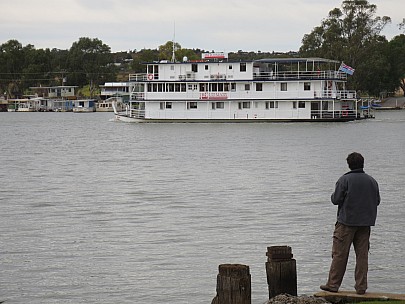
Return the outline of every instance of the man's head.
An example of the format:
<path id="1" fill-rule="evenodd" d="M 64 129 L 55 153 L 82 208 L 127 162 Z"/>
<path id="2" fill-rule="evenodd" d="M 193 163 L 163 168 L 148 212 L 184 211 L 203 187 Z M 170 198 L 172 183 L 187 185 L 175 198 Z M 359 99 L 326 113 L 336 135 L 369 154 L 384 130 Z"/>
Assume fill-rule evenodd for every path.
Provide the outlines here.
<path id="1" fill-rule="evenodd" d="M 347 160 L 348 165 L 351 170 L 360 169 L 362 169 L 364 166 L 364 160 L 363 156 L 359 153 L 355 152 L 349 154 L 346 160 Z"/>

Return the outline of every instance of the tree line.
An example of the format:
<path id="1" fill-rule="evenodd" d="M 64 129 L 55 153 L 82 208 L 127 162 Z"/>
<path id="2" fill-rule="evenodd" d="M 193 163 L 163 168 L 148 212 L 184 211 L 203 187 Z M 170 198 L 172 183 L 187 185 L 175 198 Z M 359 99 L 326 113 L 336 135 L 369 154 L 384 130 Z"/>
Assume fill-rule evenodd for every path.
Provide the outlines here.
<path id="1" fill-rule="evenodd" d="M 245 52 L 241 50 L 229 53 L 229 60 L 250 60 L 279 57 L 319 57 L 341 61 L 355 69 L 354 76 L 349 78 L 349 87 L 357 89 L 363 94 L 382 96 L 401 88 L 405 91 L 405 37 L 403 33 L 394 37 L 389 41 L 380 33 L 391 20 L 388 16 L 381 17 L 376 15 L 377 6 L 365 0 L 344 0 L 340 8 L 333 8 L 319 25 L 303 37 L 301 46 L 298 52 L 283 53 L 265 52 Z M 126 81 L 128 73 L 144 73 L 143 61 L 171 60 L 174 46 L 176 60 L 181 61 L 183 57 L 193 60 L 200 59 L 204 49 L 183 49 L 180 44 L 169 41 L 155 49 L 146 49 L 112 53 L 110 47 L 97 38 L 81 37 L 67 50 L 55 49 L 37 49 L 31 44 L 24 46 L 16 40 L 11 40 L 0 45 L 0 92 L 10 98 L 20 97 L 29 93 L 29 88 L 39 86 L 76 85 L 80 87 L 88 86 L 91 97 L 95 95 L 100 85 L 110 81 Z M 405 19 L 398 26 L 400 31 L 405 30 Z"/>

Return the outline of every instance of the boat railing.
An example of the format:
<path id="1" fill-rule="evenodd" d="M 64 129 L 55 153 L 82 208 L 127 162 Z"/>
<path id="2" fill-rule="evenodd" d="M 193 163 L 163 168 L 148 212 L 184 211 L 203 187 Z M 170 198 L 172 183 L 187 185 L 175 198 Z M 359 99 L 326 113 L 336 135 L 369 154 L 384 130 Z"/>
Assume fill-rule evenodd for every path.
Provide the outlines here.
<path id="1" fill-rule="evenodd" d="M 148 79 L 148 74 L 144 73 L 141 73 L 137 74 L 129 74 L 129 82 L 140 82 L 147 81 Z"/>
<path id="2" fill-rule="evenodd" d="M 357 92 L 354 90 L 341 90 L 336 92 L 337 94 L 337 98 L 340 99 L 356 99 L 357 97 Z"/>
<path id="3" fill-rule="evenodd" d="M 130 117 L 137 118 L 145 118 L 145 110 L 133 109 L 131 109 L 130 112 Z"/>
<path id="4" fill-rule="evenodd" d="M 314 119 L 353 119 L 357 118 L 360 114 L 354 110 L 352 109 L 340 109 L 338 110 L 311 110 L 311 118 Z"/>
<path id="5" fill-rule="evenodd" d="M 315 90 L 314 93 L 314 98 L 325 98 L 342 99 L 340 100 L 349 99 L 356 99 L 357 94 L 355 90 L 338 90 L 338 91 L 330 89 L 325 89 L 327 90 Z"/>
<path id="6" fill-rule="evenodd" d="M 267 72 L 261 71 L 257 73 L 256 71 L 253 75 L 253 79 L 256 80 L 290 80 L 301 79 L 306 80 L 306 79 L 310 80 L 317 79 L 334 79 L 345 80 L 347 79 L 347 75 L 343 73 L 337 71 L 333 71 L 327 70 L 329 71 L 286 71 L 272 72 L 274 71 Z"/>
<path id="7" fill-rule="evenodd" d="M 131 95 L 131 100 L 145 100 L 145 93 L 143 92 L 132 92 Z"/>

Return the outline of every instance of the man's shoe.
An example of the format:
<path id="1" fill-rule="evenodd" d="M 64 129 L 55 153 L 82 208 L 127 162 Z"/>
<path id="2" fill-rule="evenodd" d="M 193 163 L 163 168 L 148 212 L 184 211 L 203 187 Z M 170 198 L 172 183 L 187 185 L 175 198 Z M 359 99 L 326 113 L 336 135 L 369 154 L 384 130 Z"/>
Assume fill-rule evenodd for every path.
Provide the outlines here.
<path id="1" fill-rule="evenodd" d="M 336 289 L 332 288 L 327 285 L 321 285 L 320 288 L 321 289 L 325 291 L 337 293 L 338 291 L 338 289 Z"/>
<path id="2" fill-rule="evenodd" d="M 364 295 L 366 291 L 364 290 L 358 290 L 355 292 L 359 295 Z"/>

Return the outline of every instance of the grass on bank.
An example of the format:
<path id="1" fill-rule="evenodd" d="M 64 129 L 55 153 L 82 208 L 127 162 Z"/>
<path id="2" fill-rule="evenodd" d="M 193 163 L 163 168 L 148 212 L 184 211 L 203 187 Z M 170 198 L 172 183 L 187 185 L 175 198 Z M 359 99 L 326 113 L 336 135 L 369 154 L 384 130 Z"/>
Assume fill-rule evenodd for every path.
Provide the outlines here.
<path id="1" fill-rule="evenodd" d="M 386 301 L 382 300 L 380 301 L 370 301 L 356 302 L 356 304 L 405 304 L 405 301 Z"/>

